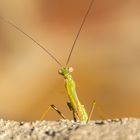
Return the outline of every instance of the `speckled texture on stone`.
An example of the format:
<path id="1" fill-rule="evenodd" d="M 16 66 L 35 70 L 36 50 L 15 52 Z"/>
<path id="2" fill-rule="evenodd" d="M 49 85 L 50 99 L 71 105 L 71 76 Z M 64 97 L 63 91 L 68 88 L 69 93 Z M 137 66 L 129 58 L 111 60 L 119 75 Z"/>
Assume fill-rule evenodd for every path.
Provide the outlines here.
<path id="1" fill-rule="evenodd" d="M 82 140 L 132 140 L 140 140 L 140 119 L 128 118 L 123 119 L 108 120 L 100 121 L 92 121 L 87 124 L 65 120 L 55 121 L 46 121 L 26 122 L 6 121 L 5 122 L 2 118 L 0 121 L 0 140 Z"/>

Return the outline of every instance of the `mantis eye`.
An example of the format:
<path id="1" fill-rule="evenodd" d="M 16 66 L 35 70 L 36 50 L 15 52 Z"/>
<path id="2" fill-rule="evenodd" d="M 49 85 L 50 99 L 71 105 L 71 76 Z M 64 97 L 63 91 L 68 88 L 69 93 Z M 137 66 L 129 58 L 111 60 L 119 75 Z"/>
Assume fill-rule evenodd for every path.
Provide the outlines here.
<path id="1" fill-rule="evenodd" d="M 71 67 L 69 69 L 70 74 L 71 73 L 75 70 Z"/>
<path id="2" fill-rule="evenodd" d="M 61 69 L 57 71 L 59 72 L 57 73 L 62 74 L 62 70 Z"/>

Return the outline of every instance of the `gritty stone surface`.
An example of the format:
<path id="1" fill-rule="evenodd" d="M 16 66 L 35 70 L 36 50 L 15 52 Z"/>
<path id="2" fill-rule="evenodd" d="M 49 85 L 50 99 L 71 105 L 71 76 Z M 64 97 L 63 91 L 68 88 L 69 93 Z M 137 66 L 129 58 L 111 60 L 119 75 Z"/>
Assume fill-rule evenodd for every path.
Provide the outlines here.
<path id="1" fill-rule="evenodd" d="M 107 120 L 95 121 L 90 121 L 89 123 L 85 124 L 83 123 L 66 120 L 54 121 L 46 121 L 26 122 L 6 121 L 2 119 L 0 121 L 0 140 L 82 140 L 132 140 L 140 140 L 140 119 L 130 118 L 126 118 L 122 119 Z"/>

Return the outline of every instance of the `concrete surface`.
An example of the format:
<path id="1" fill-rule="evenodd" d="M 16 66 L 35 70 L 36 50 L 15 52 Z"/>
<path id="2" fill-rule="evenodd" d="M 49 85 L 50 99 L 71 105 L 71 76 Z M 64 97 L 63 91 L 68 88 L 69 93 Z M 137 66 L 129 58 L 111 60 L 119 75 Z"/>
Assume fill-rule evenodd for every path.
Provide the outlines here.
<path id="1" fill-rule="evenodd" d="M 126 118 L 122 119 L 107 120 L 101 121 L 92 121 L 87 124 L 65 120 L 55 121 L 46 121 L 26 122 L 6 121 L 2 119 L 0 121 L 0 140 L 51 140 L 100 140 L 140 140 L 140 119 L 130 118 Z"/>

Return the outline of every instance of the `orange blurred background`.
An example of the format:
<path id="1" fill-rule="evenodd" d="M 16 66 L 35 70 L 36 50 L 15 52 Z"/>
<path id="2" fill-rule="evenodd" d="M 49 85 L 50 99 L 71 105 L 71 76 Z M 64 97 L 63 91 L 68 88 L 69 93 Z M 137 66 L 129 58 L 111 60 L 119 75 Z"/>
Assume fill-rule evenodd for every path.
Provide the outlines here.
<path id="1" fill-rule="evenodd" d="M 96 100 L 97 104 L 93 117 L 93 119 L 101 119 L 102 114 L 104 118 L 131 117 L 140 117 L 140 112 L 139 110 L 140 104 L 139 100 L 140 96 L 140 34 L 140 2 L 136 0 L 130 1 L 132 0 L 95 0 L 94 4 L 78 40 L 69 65 L 75 69 L 73 76 L 75 80 L 79 97 L 89 112 L 93 100 Z M 19 120 L 35 120 L 39 119 L 42 113 L 47 109 L 50 104 L 55 104 L 70 120 L 72 117 L 71 113 L 66 105 L 67 99 L 67 95 L 65 90 L 63 77 L 59 76 L 58 73 L 59 66 L 49 56 L 23 35 L 8 25 L 1 22 L 0 25 L 0 104 L 0 118 Z M 61 0 L 13 0 L 9 2 L 9 0 L 0 2 L 0 14 L 14 23 L 42 44 L 60 60 L 64 64 L 65 64 L 76 34 L 82 19 L 91 0 L 79 0 L 75 1 Z M 59 115 L 52 110 L 46 115 L 46 120 L 56 120 L 60 118 Z"/>

